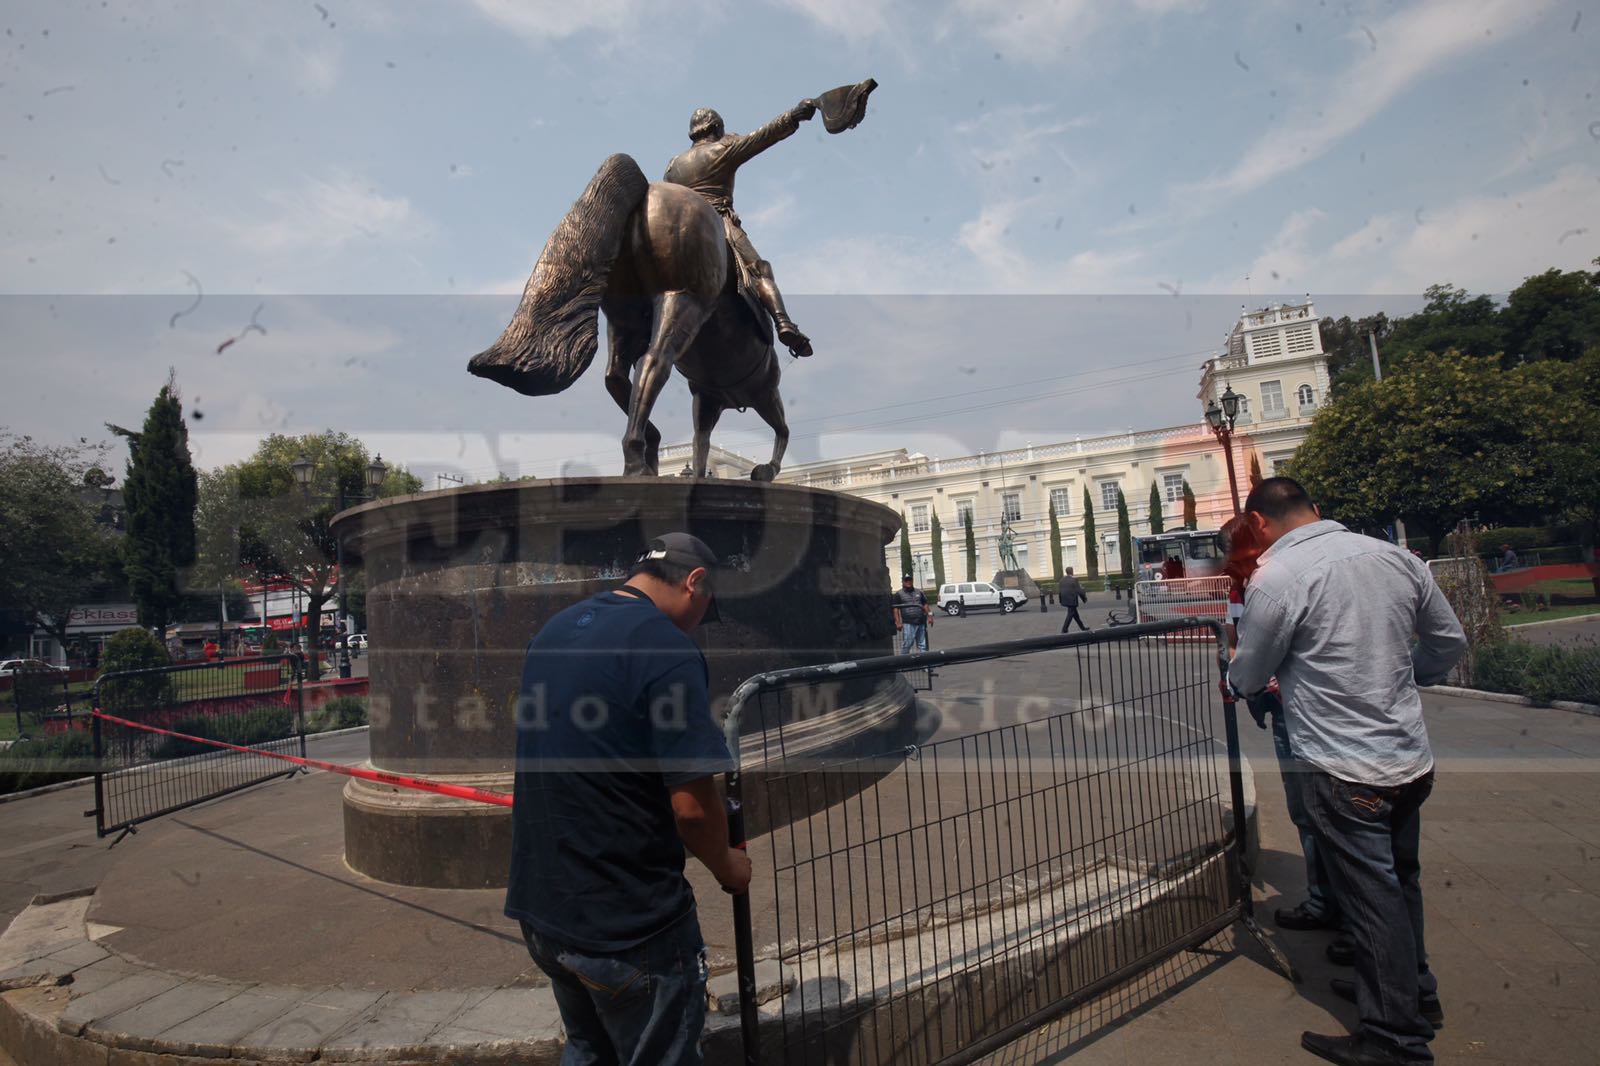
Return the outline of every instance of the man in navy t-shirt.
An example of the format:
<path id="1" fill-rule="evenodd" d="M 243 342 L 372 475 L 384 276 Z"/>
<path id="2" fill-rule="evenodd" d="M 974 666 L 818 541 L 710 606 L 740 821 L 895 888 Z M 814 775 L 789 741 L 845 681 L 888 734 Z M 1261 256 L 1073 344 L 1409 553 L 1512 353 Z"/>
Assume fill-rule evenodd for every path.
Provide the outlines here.
<path id="1" fill-rule="evenodd" d="M 505 914 L 519 921 L 533 959 L 550 978 L 567 1033 L 564 1065 L 611 1063 L 656 1066 L 701 1062 L 699 1043 L 706 1010 L 706 968 L 693 891 L 683 875 L 687 847 L 728 892 L 746 892 L 752 872 L 748 856 L 729 845 L 725 808 L 714 775 L 733 767 L 723 736 L 710 715 L 706 663 L 688 634 L 704 620 L 716 620 L 711 576 L 718 560 L 703 542 L 683 532 L 654 539 L 623 586 L 568 608 L 550 620 L 527 647 L 518 708 L 513 850 Z"/>

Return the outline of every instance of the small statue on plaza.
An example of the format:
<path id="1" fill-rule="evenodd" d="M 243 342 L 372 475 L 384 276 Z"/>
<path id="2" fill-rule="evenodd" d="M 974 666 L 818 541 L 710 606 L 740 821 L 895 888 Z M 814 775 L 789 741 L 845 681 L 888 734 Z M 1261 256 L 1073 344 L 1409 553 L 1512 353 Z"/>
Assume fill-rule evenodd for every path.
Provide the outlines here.
<path id="1" fill-rule="evenodd" d="M 1003 520 L 1001 537 L 999 538 L 998 551 L 999 558 L 1003 571 L 1016 571 L 1021 569 L 1015 550 L 1015 535 L 1008 522 Z"/>
<path id="2" fill-rule="evenodd" d="M 544 246 L 511 322 L 494 345 L 472 358 L 468 370 L 527 395 L 550 395 L 567 389 L 591 363 L 598 348 L 597 311 L 604 311 L 608 325 L 607 391 L 629 417 L 623 443 L 625 475 L 657 475 L 661 435 L 649 416 L 674 367 L 687 379 L 693 398 L 693 476 L 706 477 L 711 432 L 726 408 L 753 409 L 775 432 L 772 458 L 751 470 L 753 480 L 773 480 L 780 468 L 789 433 L 778 387 L 781 374 L 772 334 L 796 356 L 811 355 L 811 342 L 790 320 L 769 265 L 755 250 L 732 206 L 734 175 L 740 165 L 787 137 L 820 111 L 827 131 L 836 134 L 861 122 L 875 81 L 871 79 L 806 99 L 751 134 L 728 135 L 717 112 L 701 108 L 690 118 L 691 147 L 670 162 L 664 182 L 649 183 L 633 159 L 621 153 L 608 158 Z"/>

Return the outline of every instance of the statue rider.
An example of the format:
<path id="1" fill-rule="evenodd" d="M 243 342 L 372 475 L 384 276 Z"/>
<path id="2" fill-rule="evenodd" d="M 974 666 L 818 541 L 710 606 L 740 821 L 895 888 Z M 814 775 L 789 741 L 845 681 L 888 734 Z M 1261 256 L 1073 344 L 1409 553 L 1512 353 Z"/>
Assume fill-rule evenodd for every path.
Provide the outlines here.
<path id="1" fill-rule="evenodd" d="M 713 109 L 701 108 L 692 113 L 689 132 L 692 146 L 669 162 L 664 180 L 692 188 L 706 199 L 721 216 L 743 281 L 757 294 L 774 322 L 779 340 L 796 356 L 812 355 L 811 343 L 789 317 L 769 262 L 761 258 L 744 231 L 733 205 L 734 174 L 740 165 L 798 131 L 799 123 L 813 118 L 819 102 L 808 99 L 748 135 L 727 134 L 721 116 Z"/>

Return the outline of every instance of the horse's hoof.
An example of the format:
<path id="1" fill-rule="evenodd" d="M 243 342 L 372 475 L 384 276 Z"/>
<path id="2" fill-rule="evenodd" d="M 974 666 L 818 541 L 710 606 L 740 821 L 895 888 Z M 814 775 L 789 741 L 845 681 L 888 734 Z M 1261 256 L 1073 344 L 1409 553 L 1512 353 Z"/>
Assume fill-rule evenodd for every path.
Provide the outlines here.
<path id="1" fill-rule="evenodd" d="M 769 482 L 774 481 L 778 471 L 774 465 L 769 463 L 765 463 L 755 466 L 752 470 L 750 476 L 752 480 L 762 482 Z"/>

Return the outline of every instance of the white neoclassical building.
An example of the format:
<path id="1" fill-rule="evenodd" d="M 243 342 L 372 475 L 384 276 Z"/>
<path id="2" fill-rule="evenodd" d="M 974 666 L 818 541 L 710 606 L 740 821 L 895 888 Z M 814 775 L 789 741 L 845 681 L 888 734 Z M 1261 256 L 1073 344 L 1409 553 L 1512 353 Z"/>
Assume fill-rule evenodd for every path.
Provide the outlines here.
<path id="1" fill-rule="evenodd" d="M 1198 528 L 1218 528 L 1231 514 L 1225 457 L 1202 415 L 1230 387 L 1241 399 L 1233 442 L 1238 483 L 1246 493 L 1252 453 L 1269 476 L 1304 440 L 1313 413 L 1328 397 L 1329 377 L 1314 306 L 1309 295 L 1303 303 L 1242 311 L 1222 353 L 1202 363 L 1195 423 L 945 458 L 900 449 L 823 460 L 784 468 L 779 481 L 837 489 L 885 504 L 904 514 L 920 585 L 933 585 L 932 524 L 938 516 L 947 580 L 964 577 L 964 518 L 972 516 L 980 579 L 999 570 L 998 543 L 1004 518 L 1015 532 L 1018 561 L 1038 578 L 1053 577 L 1047 511 L 1053 501 L 1059 522 L 1064 565 L 1085 569 L 1084 491 L 1093 503 L 1101 572 L 1115 572 L 1124 546 L 1117 542 L 1116 492 L 1123 490 L 1134 536 L 1148 532 L 1151 485 L 1159 492 L 1167 529 L 1182 523 L 1182 487 L 1186 480 L 1196 496 Z M 717 477 L 746 478 L 755 461 L 713 445 L 710 472 Z M 689 460 L 689 445 L 679 443 L 662 449 L 661 466 L 666 471 Z M 899 540 L 886 548 L 891 573 L 899 568 Z"/>

